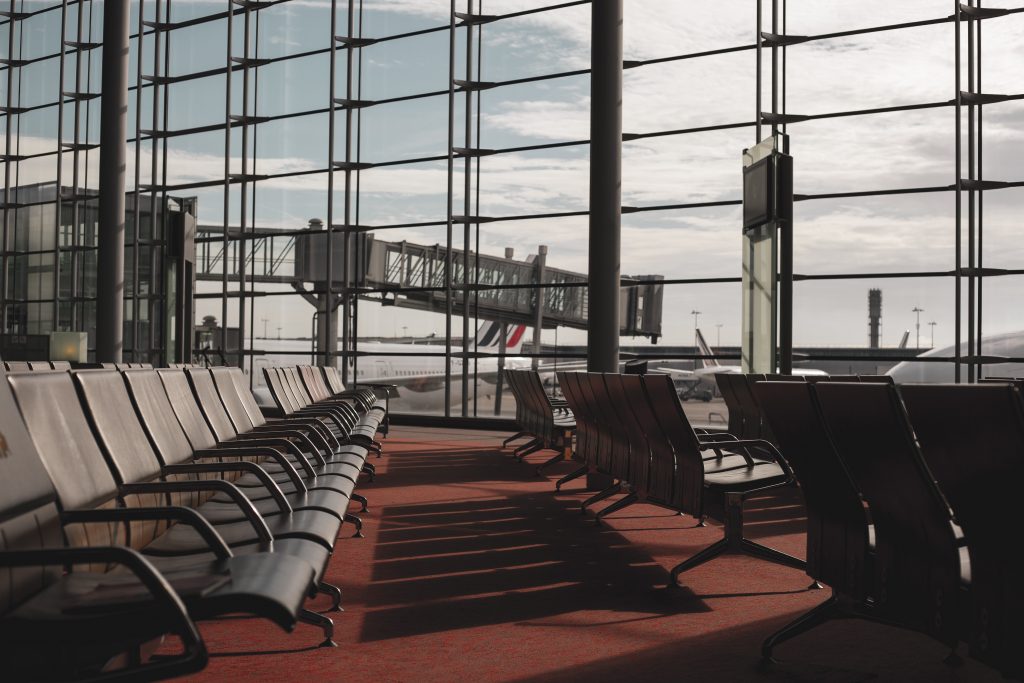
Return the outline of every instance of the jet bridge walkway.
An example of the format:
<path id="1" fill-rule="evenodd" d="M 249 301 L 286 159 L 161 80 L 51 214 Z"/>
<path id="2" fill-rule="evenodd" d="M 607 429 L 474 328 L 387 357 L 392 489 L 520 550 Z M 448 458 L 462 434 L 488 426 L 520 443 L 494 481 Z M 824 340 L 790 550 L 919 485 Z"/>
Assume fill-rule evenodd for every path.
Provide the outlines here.
<path id="1" fill-rule="evenodd" d="M 549 266 L 543 249 L 524 260 L 475 253 L 453 248 L 453 314 L 464 315 L 464 271 L 474 278 L 479 259 L 479 281 L 469 283 L 469 314 L 487 320 L 537 325 L 536 283 L 543 282 L 540 326 L 586 329 L 588 313 L 586 274 Z M 246 239 L 241 241 L 233 234 L 225 255 L 222 226 L 198 226 L 196 243 L 196 272 L 198 281 L 223 282 L 226 267 L 228 283 L 239 281 L 239 244 L 245 244 L 244 275 L 247 284 L 285 284 L 302 293 L 326 292 L 326 234 L 318 222 L 311 222 L 311 229 L 288 231 L 258 228 L 246 231 Z M 385 241 L 365 232 L 355 234 L 348 272 L 353 292 L 362 299 L 401 307 L 442 312 L 446 310 L 445 270 L 449 256 L 444 244 L 420 245 L 405 241 Z M 623 276 L 620 293 L 621 329 L 623 335 L 657 338 L 661 335 L 663 284 L 661 275 Z M 335 290 L 344 286 L 345 264 L 344 236 L 338 234 L 333 241 L 332 283 Z"/>

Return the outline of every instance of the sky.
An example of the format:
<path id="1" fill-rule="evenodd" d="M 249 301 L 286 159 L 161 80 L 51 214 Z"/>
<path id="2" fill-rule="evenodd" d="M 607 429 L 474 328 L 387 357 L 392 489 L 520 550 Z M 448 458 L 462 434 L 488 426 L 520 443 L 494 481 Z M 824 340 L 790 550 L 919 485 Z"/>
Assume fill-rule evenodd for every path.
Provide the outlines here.
<path id="1" fill-rule="evenodd" d="M 812 42 L 787 49 L 786 111 L 808 114 L 949 100 L 955 95 L 952 24 Z M 828 119 L 789 126 L 798 195 L 948 185 L 954 183 L 954 109 L 940 108 L 907 113 Z M 795 219 L 795 269 L 805 274 L 947 271 L 954 267 L 954 206 L 952 193 L 799 202 Z M 623 128 L 629 134 L 754 120 L 755 107 L 754 51 L 627 69 L 624 79 Z M 922 345 L 929 344 L 933 320 L 936 345 L 952 342 L 954 311 L 951 279 L 861 279 L 796 284 L 795 341 L 798 346 L 855 346 L 867 342 L 867 290 L 883 289 L 883 344 L 892 345 L 915 323 L 914 307 L 922 308 Z M 739 199 L 741 151 L 756 141 L 753 126 L 733 130 L 645 139 L 624 143 L 622 201 L 626 207 Z M 624 215 L 621 265 L 623 274 L 661 274 L 670 279 L 739 276 L 741 235 L 738 206 Z M 624 27 L 625 59 L 640 60 L 753 43 L 755 32 L 755 2 L 681 3 L 676 0 L 626 0 Z M 489 156 L 481 162 L 481 216 L 496 216 L 586 210 L 588 186 L 587 146 Z M 585 75 L 485 91 L 482 102 L 482 147 L 493 148 L 585 139 L 589 136 L 589 78 Z M 583 5 L 485 25 L 482 80 L 494 81 L 589 68 L 589 7 Z M 360 222 L 370 225 L 444 219 L 446 198 L 446 163 L 433 162 L 367 170 L 361 175 Z M 363 159 L 377 162 L 447 153 L 447 97 L 441 96 L 368 108 L 362 123 Z M 447 32 L 364 48 L 363 98 L 379 99 L 448 87 Z M 951 3 L 932 0 L 882 1 L 789 0 L 786 32 L 803 35 L 947 16 Z M 663 343 L 691 344 L 695 309 L 711 343 L 738 344 L 740 328 L 740 287 L 731 283 L 666 287 Z M 481 229 L 482 250 L 495 255 L 512 246 L 520 259 L 547 244 L 550 265 L 585 272 L 587 262 L 586 217 L 485 224 Z M 267 124 L 255 137 L 257 174 L 325 167 L 327 115 Z M 268 68 L 253 99 L 260 115 L 311 109 L 330 96 L 325 58 L 315 56 Z M 299 228 L 313 217 L 326 218 L 326 174 L 261 182 L 256 197 L 257 226 Z M 260 57 L 310 50 L 329 29 L 329 2 L 297 0 L 262 12 Z M 1024 14 L 984 22 L 984 92 L 1024 94 Z M 987 106 L 984 115 L 984 178 L 1020 181 L 1024 154 L 1024 101 Z M 1019 238 L 1024 187 L 985 193 L 984 258 L 988 267 L 1021 268 L 1024 250 Z M 364 36 L 384 35 L 446 24 L 449 2 L 437 0 L 365 0 Z M 169 156 L 170 183 L 223 178 L 223 136 L 216 133 L 174 140 Z M 223 78 L 214 76 L 171 94 L 170 128 L 224 120 Z M 213 25 L 183 31 L 172 45 L 172 73 L 183 73 L 223 64 L 223 28 Z M 361 336 L 444 333 L 442 316 L 360 304 Z M 1024 275 L 985 281 L 985 333 L 1024 329 L 1019 297 L 1024 293 Z M 312 309 L 292 298 L 268 297 L 258 301 L 256 318 L 306 333 Z M 444 228 L 379 231 L 377 238 L 443 244 Z M 200 224 L 222 221 L 222 190 L 199 190 Z M 481 12 L 499 14 L 550 4 L 536 0 L 484 0 Z M 223 3 L 175 1 L 175 19 L 217 10 Z M 561 343 L 583 343 L 583 332 L 559 330 Z M 460 38 L 456 73 L 463 78 L 465 48 Z M 456 146 L 463 145 L 461 112 L 456 122 Z M 458 163 L 456 207 L 461 207 L 461 167 Z M 34 137 L 23 131 L 22 148 L 31 148 Z M 242 168 L 236 139 L 232 167 Z M 149 151 L 142 150 L 141 167 L 150 167 Z M 45 141 L 47 125 L 40 125 L 37 138 Z M 764 29 L 772 26 L 766 7 Z"/>

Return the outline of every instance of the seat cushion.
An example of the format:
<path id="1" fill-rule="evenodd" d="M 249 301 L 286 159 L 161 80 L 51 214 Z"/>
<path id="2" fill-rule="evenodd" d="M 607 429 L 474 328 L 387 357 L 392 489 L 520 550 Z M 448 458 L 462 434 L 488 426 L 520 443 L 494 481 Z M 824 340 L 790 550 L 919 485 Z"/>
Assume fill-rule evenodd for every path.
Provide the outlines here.
<path id="1" fill-rule="evenodd" d="M 787 476 L 780 466 L 774 463 L 761 461 L 752 466 L 748 466 L 712 473 L 705 473 L 705 484 L 708 488 L 721 491 L 735 491 L 740 492 L 785 481 Z"/>

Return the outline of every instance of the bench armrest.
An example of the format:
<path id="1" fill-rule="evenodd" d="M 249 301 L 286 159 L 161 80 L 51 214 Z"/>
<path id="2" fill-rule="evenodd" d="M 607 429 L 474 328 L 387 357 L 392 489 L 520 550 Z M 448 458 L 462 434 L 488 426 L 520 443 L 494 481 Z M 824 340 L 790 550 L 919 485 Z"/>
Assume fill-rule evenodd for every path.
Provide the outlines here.
<path id="1" fill-rule="evenodd" d="M 69 510 L 61 513 L 61 519 L 63 524 L 105 522 L 160 521 L 174 521 L 192 526 L 208 544 L 211 550 L 221 559 L 232 558 L 232 552 L 223 539 L 209 522 L 193 509 L 179 506 L 162 507 L 119 508 L 84 510 Z"/>
<path id="2" fill-rule="evenodd" d="M 262 467 L 255 463 L 247 461 L 237 462 L 212 462 L 179 464 L 165 466 L 163 470 L 165 474 L 186 473 L 207 473 L 237 471 L 252 473 L 261 483 L 278 505 L 279 510 L 286 514 L 292 512 L 292 508 L 278 485 Z"/>

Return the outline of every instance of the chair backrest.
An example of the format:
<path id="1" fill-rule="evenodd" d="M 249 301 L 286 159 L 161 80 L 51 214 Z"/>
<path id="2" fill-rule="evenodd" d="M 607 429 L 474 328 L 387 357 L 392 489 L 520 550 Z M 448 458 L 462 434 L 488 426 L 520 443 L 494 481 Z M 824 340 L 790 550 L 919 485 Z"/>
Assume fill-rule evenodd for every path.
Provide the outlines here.
<path id="1" fill-rule="evenodd" d="M 766 374 L 766 381 L 780 382 L 784 381 L 793 382 L 805 382 L 805 376 L 801 375 Z"/>
<path id="2" fill-rule="evenodd" d="M 803 382 L 758 382 L 753 388 L 782 455 L 791 466 L 804 497 L 808 520 L 807 545 L 807 573 L 815 579 L 823 581 L 840 593 L 860 600 L 866 596 L 870 581 L 866 574 L 869 532 L 869 521 L 860 495 L 845 465 L 835 449 L 822 421 L 811 384 Z"/>
<path id="3" fill-rule="evenodd" d="M 605 406 L 597 394 L 599 387 L 596 383 L 595 376 L 599 377 L 599 373 L 577 373 L 577 380 L 580 391 L 585 403 L 593 416 L 593 424 L 594 430 L 597 435 L 597 447 L 595 453 L 595 466 L 598 471 L 610 475 L 615 466 L 615 450 L 609 420 L 605 413 Z"/>
<path id="4" fill-rule="evenodd" d="M 744 426 L 743 431 L 739 436 L 743 438 L 751 439 L 762 438 L 762 420 L 760 408 L 752 391 L 753 382 L 749 376 L 742 374 L 735 374 L 733 378 L 733 388 L 744 416 Z"/>
<path id="5" fill-rule="evenodd" d="M 504 369 L 503 373 L 505 382 L 508 386 L 515 400 L 516 420 L 517 425 L 525 431 L 529 431 L 529 427 L 526 423 L 526 407 L 520 393 L 517 379 L 514 370 L 508 369 Z"/>
<path id="6" fill-rule="evenodd" d="M 218 394 L 209 369 L 203 368 L 193 368 L 184 370 L 192 387 L 195 399 L 218 441 L 225 441 L 236 437 L 238 433 Z"/>
<path id="7" fill-rule="evenodd" d="M 743 409 L 736 395 L 733 385 L 735 375 L 730 373 L 716 373 L 715 378 L 720 393 L 725 401 L 728 413 L 728 432 L 738 437 L 742 437 L 744 426 L 744 418 Z"/>
<path id="8" fill-rule="evenodd" d="M 671 378 L 666 375 L 651 374 L 642 377 L 649 404 L 658 423 L 660 433 L 659 438 L 666 439 L 671 444 L 675 457 L 675 475 L 672 485 L 671 507 L 692 515 L 703 515 L 704 464 L 697 437 L 688 421 Z"/>
<path id="9" fill-rule="evenodd" d="M 323 378 L 323 374 L 318 367 L 306 365 L 297 367 L 302 381 L 306 389 L 315 402 L 327 399 L 331 397 L 332 393 L 325 384 Z"/>
<path id="10" fill-rule="evenodd" d="M 23 373 L 10 375 L 8 379 L 28 430 L 56 491 L 60 507 L 67 509 L 111 508 L 118 506 L 118 485 L 107 460 L 98 444 L 81 403 L 71 374 L 59 372 Z M 130 539 L 133 547 L 139 548 L 136 538 L 148 541 L 153 523 L 132 524 L 130 533 L 126 534 L 124 525 L 111 523 L 65 525 L 63 531 L 70 546 L 126 545 Z"/>
<path id="11" fill-rule="evenodd" d="M 26 363 L 31 371 L 40 372 L 48 372 L 53 371 L 53 368 L 49 362 L 50 361 L 31 361 Z"/>
<path id="12" fill-rule="evenodd" d="M 294 404 L 284 387 L 283 380 L 278 368 L 274 367 L 264 367 L 263 371 L 267 386 L 275 403 L 283 415 L 290 415 L 298 409 Z"/>
<path id="13" fill-rule="evenodd" d="M 829 376 L 829 381 L 834 382 L 838 382 L 855 383 L 861 381 L 860 375 L 848 374 L 844 375 L 840 374 L 834 374 Z"/>
<path id="14" fill-rule="evenodd" d="M 181 464 L 191 460 L 193 449 L 179 421 L 159 375 L 153 370 L 138 369 L 124 372 L 124 378 L 141 421 L 163 463 L 167 465 Z"/>
<path id="15" fill-rule="evenodd" d="M 53 370 L 63 371 L 67 371 L 71 369 L 71 365 L 69 361 L 51 361 L 50 365 Z"/>
<path id="16" fill-rule="evenodd" d="M 574 415 L 576 422 L 576 434 L 575 453 L 577 460 L 591 465 L 595 463 L 595 452 L 598 438 L 593 415 L 581 394 L 578 382 L 578 373 L 557 372 L 556 376 L 564 397 Z"/>
<path id="17" fill-rule="evenodd" d="M 624 392 L 624 399 L 628 404 L 635 423 L 643 435 L 645 445 L 649 453 L 648 472 L 645 485 L 648 499 L 667 505 L 672 505 L 675 498 L 673 493 L 676 476 L 675 454 L 671 444 L 661 428 L 647 394 L 644 380 L 635 375 L 623 375 L 621 380 Z"/>
<path id="18" fill-rule="evenodd" d="M 874 591 L 875 602 L 881 613 L 919 630 L 943 638 L 956 638 L 958 623 L 957 607 L 960 584 L 961 560 L 952 512 L 919 451 L 895 386 L 871 383 L 831 382 L 813 385 L 823 418 L 837 451 L 869 506 L 875 532 Z"/>
<path id="19" fill-rule="evenodd" d="M 255 427 L 260 427 L 267 422 L 255 398 L 250 389 L 245 373 L 239 368 L 231 366 L 226 366 L 222 368 L 212 368 L 215 381 L 222 392 L 227 390 L 227 386 L 223 385 L 222 374 L 226 374 L 230 378 L 237 396 L 248 416 L 249 422 Z"/>
<path id="20" fill-rule="evenodd" d="M 924 457 L 963 527 L 970 552 L 972 609 L 986 619 L 976 621 L 977 631 L 971 641 L 972 654 L 981 654 L 986 661 L 1019 660 L 1021 594 L 1015 587 L 1024 564 L 1024 551 L 1016 540 L 1018 529 L 1020 483 L 1024 477 L 1024 407 L 1019 390 L 1010 383 L 973 385 L 902 385 L 900 391 Z"/>
<path id="21" fill-rule="evenodd" d="M 0 375 L 0 551 L 26 551 L 49 547 L 54 548 L 64 546 L 64 540 L 59 519 L 54 487 L 16 405 L 6 378 Z M 0 567 L 0 615 L 5 614 L 50 585 L 62 575 L 61 566 L 52 565 L 43 567 L 12 568 Z"/>
<path id="22" fill-rule="evenodd" d="M 870 383 L 895 384 L 894 380 L 892 376 L 884 375 L 859 375 L 859 382 Z"/>
<path id="23" fill-rule="evenodd" d="M 294 401 L 301 407 L 310 406 L 314 401 L 312 397 L 304 385 L 296 367 L 285 367 L 280 369 L 286 385 L 290 390 Z"/>
<path id="24" fill-rule="evenodd" d="M 606 428 L 611 444 L 611 458 L 608 474 L 616 478 L 632 482 L 635 477 L 640 485 L 645 485 L 646 466 L 643 473 L 636 473 L 631 470 L 631 445 L 623 409 L 613 392 L 612 386 L 616 380 L 609 381 L 610 373 L 588 373 L 587 377 L 592 383 L 594 394 L 598 401 L 606 423 Z"/>
<path id="25" fill-rule="evenodd" d="M 32 370 L 32 368 L 28 362 L 18 361 L 9 361 L 4 363 L 7 371 L 12 373 L 19 372 L 28 372 Z"/>
<path id="26" fill-rule="evenodd" d="M 340 374 L 335 366 L 323 366 L 323 373 L 327 381 L 329 387 L 334 394 L 340 393 L 346 390 L 344 383 L 342 382 Z"/>
<path id="27" fill-rule="evenodd" d="M 81 394 L 82 405 L 91 422 L 98 442 L 105 453 L 116 479 L 125 483 L 143 482 L 156 478 L 160 473 L 161 465 L 139 420 L 122 375 L 116 371 L 98 369 L 77 371 L 72 374 Z"/>
<path id="28" fill-rule="evenodd" d="M 209 368 L 209 374 L 224 411 L 230 419 L 236 433 L 245 433 L 251 431 L 255 426 L 249 416 L 249 412 L 243 403 L 227 366 Z"/>
<path id="29" fill-rule="evenodd" d="M 217 444 L 217 438 L 207 422 L 196 400 L 184 370 L 162 369 L 156 371 L 163 385 L 174 412 L 191 445 L 194 450 L 214 448 Z"/>
<path id="30" fill-rule="evenodd" d="M 607 373 L 604 377 L 610 403 L 615 408 L 624 429 L 625 440 L 628 450 L 628 481 L 646 495 L 649 489 L 651 473 L 651 449 L 643 423 L 638 415 L 639 411 L 650 412 L 639 375 L 633 374 L 617 374 Z"/>

